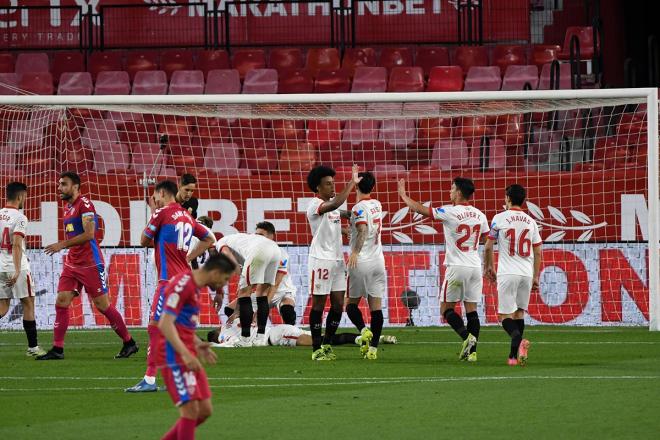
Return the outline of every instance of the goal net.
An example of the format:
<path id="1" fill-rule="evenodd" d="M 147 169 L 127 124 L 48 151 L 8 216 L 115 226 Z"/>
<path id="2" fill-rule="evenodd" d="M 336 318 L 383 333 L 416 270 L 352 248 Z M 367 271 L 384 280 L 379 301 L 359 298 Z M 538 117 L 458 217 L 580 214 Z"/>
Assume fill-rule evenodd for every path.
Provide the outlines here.
<path id="1" fill-rule="evenodd" d="M 58 173 L 69 169 L 82 175 L 82 193 L 92 199 L 101 218 L 109 295 L 131 326 L 146 326 L 156 280 L 148 250 L 139 247 L 140 235 L 150 214 L 146 201 L 157 181 L 191 173 L 197 177 L 198 216 L 210 216 L 216 235 L 254 231 L 256 223 L 268 219 L 277 227 L 276 241 L 288 251 L 299 325 L 306 325 L 309 308 L 307 256 L 311 235 L 304 211 L 312 195 L 305 182 L 309 168 L 322 163 L 336 169 L 337 192 L 348 182 L 353 162 L 376 175 L 375 195 L 383 204 L 382 234 L 388 278 L 385 325 L 441 325 L 439 290 L 444 274 L 442 224 L 410 212 L 397 195 L 397 179 L 406 179 L 410 196 L 429 206 L 448 204 L 451 181 L 456 176 L 472 177 L 477 188 L 472 202 L 491 219 L 504 205 L 504 188 L 513 183 L 523 184 L 529 193 L 524 209 L 539 222 L 544 243 L 540 292 L 532 293 L 528 322 L 534 324 L 649 326 L 658 330 L 658 128 L 656 91 L 648 89 L 586 91 L 390 94 L 65 97 L 21 96 L 0 97 L 0 165 L 2 186 L 15 179 L 30 186 L 25 212 L 29 220 L 28 253 L 34 278 L 38 325 L 52 329 L 56 289 L 62 266 L 62 253 L 49 257 L 41 249 L 63 237 L 62 204 L 57 193 Z M 73 326 L 90 327 L 106 325 L 103 317 L 93 311 L 85 294 L 74 302 L 71 320 Z M 496 285 L 485 281 L 480 313 L 484 323 L 497 323 Z M 206 327 L 222 321 L 205 295 L 200 323 Z M 20 328 L 20 306 L 15 302 L 0 328 Z M 229 287 L 229 299 L 235 296 L 236 280 Z M 270 319 L 281 322 L 275 309 Z M 356 203 L 352 194 L 347 205 Z"/>

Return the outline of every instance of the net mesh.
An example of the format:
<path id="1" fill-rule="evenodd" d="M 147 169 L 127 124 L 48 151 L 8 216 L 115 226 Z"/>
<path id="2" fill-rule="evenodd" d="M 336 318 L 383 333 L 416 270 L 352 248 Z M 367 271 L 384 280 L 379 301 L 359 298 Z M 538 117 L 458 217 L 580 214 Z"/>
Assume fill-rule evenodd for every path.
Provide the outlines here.
<path id="1" fill-rule="evenodd" d="M 82 192 L 92 199 L 102 219 L 103 242 L 110 296 L 131 326 L 145 326 L 156 282 L 148 251 L 139 247 L 140 234 L 150 213 L 146 200 L 157 181 L 190 173 L 197 177 L 198 216 L 207 215 L 214 219 L 213 231 L 219 235 L 254 230 L 257 221 L 268 220 L 275 224 L 278 242 L 289 251 L 299 324 L 306 324 L 309 309 L 307 253 L 311 235 L 304 211 L 312 195 L 305 182 L 308 170 L 318 163 L 335 167 L 338 191 L 348 179 L 353 162 L 378 178 L 374 196 L 382 202 L 385 212 L 382 231 L 388 277 L 385 323 L 404 326 L 411 317 L 416 325 L 441 325 L 439 290 L 444 274 L 442 225 L 409 211 L 397 195 L 397 179 L 407 179 L 410 196 L 433 207 L 448 203 L 452 177 L 472 177 L 477 188 L 472 202 L 491 219 L 504 206 L 504 187 L 517 182 L 529 191 L 525 208 L 539 223 L 545 248 L 540 292 L 531 294 L 529 323 L 592 325 L 647 325 L 649 317 L 647 229 L 647 117 L 644 100 L 628 98 L 481 101 L 370 103 L 368 93 L 363 104 L 94 105 L 89 107 L 0 105 L 0 154 L 1 184 L 17 179 L 29 184 L 29 199 L 24 210 L 29 220 L 28 252 L 36 285 L 38 325 L 48 328 L 54 323 L 54 300 L 63 255 L 45 256 L 41 248 L 63 238 L 61 205 L 56 190 L 59 171 L 76 170 L 83 179 Z M 75 301 L 71 325 L 88 327 L 105 324 L 104 318 L 92 310 L 85 295 Z M 485 281 L 480 314 L 486 323 L 497 323 L 496 285 Z M 205 296 L 200 324 L 216 325 L 220 319 Z M 20 327 L 20 309 L 14 308 L 10 317 L 0 322 L 1 327 Z M 230 285 L 228 299 L 234 298 L 236 288 Z M 275 309 L 270 319 L 281 322 Z"/>

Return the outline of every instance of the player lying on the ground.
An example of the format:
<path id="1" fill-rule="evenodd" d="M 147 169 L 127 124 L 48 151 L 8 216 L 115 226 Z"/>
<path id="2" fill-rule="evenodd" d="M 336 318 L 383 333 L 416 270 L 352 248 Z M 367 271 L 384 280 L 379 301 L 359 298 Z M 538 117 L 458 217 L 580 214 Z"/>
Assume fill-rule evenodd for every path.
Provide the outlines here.
<path id="1" fill-rule="evenodd" d="M 477 310 L 477 306 L 481 299 L 483 285 L 481 260 L 478 251 L 479 243 L 488 232 L 489 228 L 486 216 L 478 209 L 470 205 L 469 202 L 475 190 L 474 183 L 470 179 L 458 177 L 452 181 L 450 193 L 451 205 L 434 208 L 427 207 L 406 195 L 405 181 L 400 179 L 398 190 L 401 198 L 412 211 L 442 222 L 446 246 L 444 264 L 446 268 L 445 275 L 441 290 L 441 312 L 446 321 L 463 340 L 459 359 L 473 362 L 477 360 L 476 348 L 480 330 L 480 323 Z M 463 302 L 467 320 L 467 328 L 462 317 L 455 312 L 455 307 L 458 302 Z"/>
<path id="2" fill-rule="evenodd" d="M 188 269 L 174 276 L 166 286 L 163 293 L 163 313 L 158 323 L 158 331 L 156 341 L 152 346 L 156 360 L 170 396 L 175 405 L 179 408 L 180 417 L 176 424 L 161 438 L 165 440 L 186 439 L 194 439 L 196 427 L 205 422 L 212 412 L 211 393 L 206 374 L 200 362 L 200 358 L 209 363 L 215 363 L 217 358 L 207 342 L 203 342 L 195 335 L 200 309 L 200 290 L 205 286 L 219 293 L 236 268 L 233 262 L 224 255 L 214 255 L 209 258 L 203 268 L 194 270 Z"/>
<path id="3" fill-rule="evenodd" d="M 542 242 L 536 221 L 521 209 L 526 197 L 526 191 L 523 186 L 515 184 L 506 188 L 505 202 L 507 210 L 498 214 L 493 218 L 489 235 L 485 245 L 484 260 L 485 276 L 492 281 L 497 282 L 498 300 L 498 316 L 503 328 L 511 336 L 511 345 L 508 360 L 508 366 L 526 365 L 530 342 L 523 338 L 524 328 L 524 314 L 528 307 L 531 290 L 538 290 L 542 253 Z M 498 242 L 498 262 L 497 273 L 494 269 L 494 242 Z"/>
<path id="4" fill-rule="evenodd" d="M 311 332 L 303 330 L 298 327 L 286 324 L 279 324 L 281 325 L 268 326 L 266 330 L 267 345 L 292 347 L 299 346 L 312 346 L 312 340 Z M 228 319 L 226 323 L 218 330 L 209 331 L 207 335 L 207 341 L 215 343 L 218 347 L 227 348 L 234 347 L 234 342 L 241 333 L 240 323 L 233 319 Z M 357 333 L 336 333 L 331 340 L 331 345 L 337 345 L 354 344 L 360 346 L 362 345 L 362 335 Z M 385 344 L 395 344 L 399 342 L 396 337 L 391 335 L 383 335 L 378 339 Z M 250 327 L 252 333 L 256 333 L 256 328 L 254 325 Z"/>
<path id="5" fill-rule="evenodd" d="M 14 298 L 19 299 L 23 307 L 23 326 L 28 341 L 27 356 L 38 356 L 46 353 L 38 344 L 34 305 L 34 283 L 31 275 L 29 262 L 25 250 L 25 237 L 28 225 L 27 217 L 21 212 L 27 197 L 27 186 L 20 182 L 10 182 L 6 187 L 5 197 L 6 201 L 4 208 L 0 209 L 0 319 L 8 313 L 11 299 Z"/>

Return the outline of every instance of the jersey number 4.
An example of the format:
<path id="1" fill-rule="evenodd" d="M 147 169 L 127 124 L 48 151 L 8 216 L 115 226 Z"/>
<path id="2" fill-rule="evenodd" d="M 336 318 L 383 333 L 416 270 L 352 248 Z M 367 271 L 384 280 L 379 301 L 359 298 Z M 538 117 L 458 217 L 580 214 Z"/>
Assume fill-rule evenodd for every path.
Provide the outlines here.
<path id="1" fill-rule="evenodd" d="M 4 228 L 2 231 L 2 235 L 0 245 L 0 249 L 6 250 L 7 252 L 11 253 L 12 249 L 12 244 L 10 239 L 9 228 Z"/>
<path id="2" fill-rule="evenodd" d="M 455 231 L 459 234 L 463 234 L 456 240 L 456 245 L 461 251 L 466 252 L 477 249 L 479 242 L 480 235 L 481 229 L 481 225 L 475 225 L 471 227 L 466 224 L 460 224 Z M 465 244 L 469 239 L 471 235 L 474 235 L 474 242 L 473 246 L 466 246 Z"/>
<path id="3" fill-rule="evenodd" d="M 188 223 L 184 222 L 180 222 L 176 224 L 175 229 L 178 232 L 177 247 L 179 250 L 188 251 L 192 237 L 193 229 L 192 225 Z"/>
<path id="4" fill-rule="evenodd" d="M 515 229 L 508 229 L 506 232 L 507 239 L 509 240 L 509 255 L 512 256 L 516 255 L 516 253 L 521 257 L 526 258 L 531 255 L 531 246 L 532 248 L 531 240 L 527 236 L 530 231 L 527 229 L 522 230 L 519 237 L 516 240 Z"/>

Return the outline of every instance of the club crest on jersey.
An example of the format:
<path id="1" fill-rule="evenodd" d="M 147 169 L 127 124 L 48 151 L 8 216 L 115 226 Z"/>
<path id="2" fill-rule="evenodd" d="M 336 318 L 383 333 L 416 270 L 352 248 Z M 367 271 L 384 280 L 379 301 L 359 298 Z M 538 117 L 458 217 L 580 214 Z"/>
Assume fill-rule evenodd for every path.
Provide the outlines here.
<path id="1" fill-rule="evenodd" d="M 166 304 L 168 307 L 172 308 L 176 308 L 178 305 L 180 298 L 179 294 L 177 293 L 172 293 L 168 298 Z"/>

